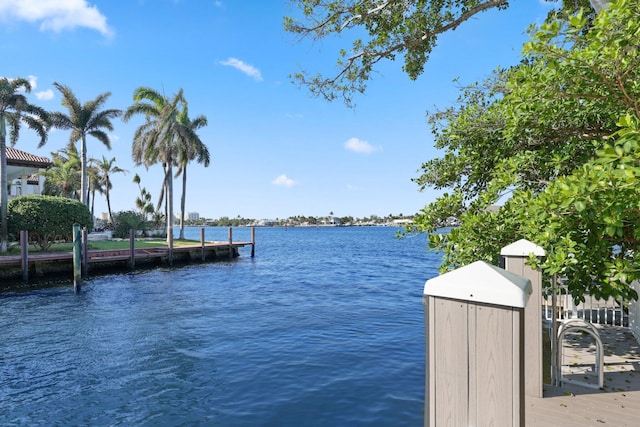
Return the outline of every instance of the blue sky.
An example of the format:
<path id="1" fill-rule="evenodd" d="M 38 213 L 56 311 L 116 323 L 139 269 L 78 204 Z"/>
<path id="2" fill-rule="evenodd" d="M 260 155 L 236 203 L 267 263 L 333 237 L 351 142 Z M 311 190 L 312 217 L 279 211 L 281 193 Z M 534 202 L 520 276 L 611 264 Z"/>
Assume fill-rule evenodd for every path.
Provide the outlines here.
<path id="1" fill-rule="evenodd" d="M 356 108 L 351 110 L 338 101 L 331 103 L 310 96 L 307 90 L 291 83 L 288 76 L 301 69 L 332 73 L 339 48 L 348 48 L 348 37 L 326 40 L 316 44 L 284 32 L 281 18 L 294 12 L 288 0 L 133 0 L 126 1 L 48 0 L 0 0 L 0 76 L 25 77 L 36 83 L 28 99 L 50 111 L 65 111 L 53 81 L 68 85 L 83 103 L 104 92 L 112 92 L 106 107 L 124 109 L 131 104 L 134 88 L 149 86 L 170 96 L 183 88 L 191 116 L 206 115 L 209 125 L 198 132 L 208 146 L 212 160 L 209 168 L 193 163 L 188 170 L 187 209 L 206 217 L 284 218 L 296 215 L 329 215 L 363 217 L 372 215 L 413 214 L 437 196 L 437 192 L 419 192 L 413 181 L 422 162 L 438 156 L 426 118 L 427 112 L 450 105 L 458 96 L 454 78 L 464 85 L 486 77 L 496 66 L 509 66 L 517 62 L 528 24 L 543 20 L 550 6 L 539 0 L 515 1 L 507 11 L 489 11 L 441 38 L 419 80 L 411 81 L 401 70 L 401 61 L 381 64 L 365 95 L 355 97 Z M 144 118 L 138 117 L 126 124 L 116 119 L 111 152 L 96 140 L 88 139 L 89 157 L 116 157 L 116 164 L 130 172 L 113 176 L 112 211 L 132 209 L 139 192 L 132 179 L 137 172 L 156 201 L 161 186 L 161 166 L 136 167 L 131 159 L 131 139 Z M 16 148 L 46 157 L 67 145 L 68 131 L 53 130 L 45 147 L 37 149 L 36 134 L 24 129 Z M 104 198 L 96 199 L 96 213 L 107 211 Z M 173 204 L 179 209 L 179 190 Z"/>

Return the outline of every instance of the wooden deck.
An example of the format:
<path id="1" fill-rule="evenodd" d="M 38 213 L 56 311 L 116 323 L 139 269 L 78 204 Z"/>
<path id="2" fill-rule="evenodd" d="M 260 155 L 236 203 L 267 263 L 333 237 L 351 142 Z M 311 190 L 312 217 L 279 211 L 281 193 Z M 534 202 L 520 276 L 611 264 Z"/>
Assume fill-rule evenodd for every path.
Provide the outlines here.
<path id="1" fill-rule="evenodd" d="M 229 259 L 238 256 L 238 248 L 255 245 L 253 242 L 233 241 L 216 241 L 185 246 L 174 246 L 172 253 L 172 262 L 181 263 Z M 67 272 L 73 278 L 73 252 L 55 252 L 43 254 L 36 253 L 28 255 L 29 277 L 37 277 L 55 273 Z M 116 250 L 88 250 L 87 255 L 87 268 L 89 272 L 94 270 L 105 269 L 130 268 L 132 257 L 129 249 L 120 249 Z M 149 264 L 168 264 L 169 251 L 168 247 L 157 247 L 155 248 L 142 248 L 134 249 L 134 258 L 133 262 L 134 266 Z M 22 255 L 0 257 L 0 277 L 11 279 L 20 278 L 22 274 Z"/>
<path id="2" fill-rule="evenodd" d="M 564 427 L 581 426 L 640 426 L 640 345 L 628 328 L 616 326 L 598 326 L 604 347 L 604 386 L 602 390 L 565 383 L 562 388 L 544 386 L 544 398 L 527 397 L 525 403 L 526 426 L 560 426 Z M 595 347 L 591 338 L 580 334 L 575 334 L 565 341 L 564 348 L 563 375 L 569 378 L 573 377 L 581 381 L 598 384 L 592 372 L 595 358 Z"/>

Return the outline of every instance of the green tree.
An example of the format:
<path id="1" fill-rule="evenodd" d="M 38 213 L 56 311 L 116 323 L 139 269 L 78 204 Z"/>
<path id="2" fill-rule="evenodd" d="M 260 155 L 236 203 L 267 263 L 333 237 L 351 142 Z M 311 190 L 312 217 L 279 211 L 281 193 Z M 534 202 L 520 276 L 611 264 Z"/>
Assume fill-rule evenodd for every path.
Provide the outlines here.
<path id="1" fill-rule="evenodd" d="M 107 203 L 109 219 L 109 223 L 113 223 L 113 218 L 111 209 L 110 196 L 110 191 L 113 187 L 111 176 L 115 173 L 127 173 L 127 171 L 119 167 L 114 165 L 116 159 L 115 157 L 108 159 L 104 156 L 102 156 L 102 160 L 96 165 L 99 171 L 100 182 L 104 192 Z"/>
<path id="2" fill-rule="evenodd" d="M 393 60 L 400 55 L 404 56 L 403 70 L 413 80 L 423 73 L 425 64 L 436 45 L 439 36 L 449 31 L 453 31 L 465 22 L 490 9 L 505 9 L 509 6 L 506 0 L 399 1 L 386 1 L 366 0 L 360 1 L 338 0 L 290 0 L 301 12 L 296 16 L 284 17 L 284 27 L 286 31 L 317 41 L 328 37 L 353 34 L 355 39 L 350 50 L 343 48 L 338 54 L 336 75 L 325 76 L 319 73 L 314 75 L 307 71 L 303 70 L 292 75 L 293 80 L 308 88 L 312 94 L 330 100 L 341 98 L 348 105 L 352 105 L 353 94 L 365 92 L 368 81 L 378 62 L 385 60 Z M 561 14 L 572 13 L 583 7 L 589 7 L 589 0 L 564 1 Z M 595 3 L 605 3 L 600 0 Z"/>
<path id="3" fill-rule="evenodd" d="M 201 140 L 195 131 L 207 125 L 207 117 L 200 115 L 193 119 L 189 119 L 187 102 L 185 102 L 182 110 L 179 115 L 179 122 L 191 131 L 179 140 L 177 161 L 178 169 L 175 176 L 182 175 L 182 190 L 180 212 L 180 233 L 179 238 L 184 239 L 185 208 L 186 200 L 187 164 L 194 160 L 208 168 L 210 161 L 210 155 L 207 147 Z"/>
<path id="4" fill-rule="evenodd" d="M 48 113 L 43 109 L 30 103 L 22 92 L 28 93 L 32 90 L 29 81 L 23 78 L 9 79 L 2 77 L 0 81 L 0 224 L 0 252 L 5 253 L 7 249 L 8 230 L 7 224 L 8 187 L 7 170 L 6 147 L 7 128 L 9 132 L 9 141 L 12 147 L 16 144 L 22 124 L 35 131 L 40 137 L 39 148 L 47 142 L 47 133 L 50 127 Z"/>
<path id="5" fill-rule="evenodd" d="M 139 210 L 145 222 L 148 220 L 148 215 L 155 213 L 154 206 L 151 200 L 152 198 L 151 194 L 145 188 L 141 186 L 141 180 L 139 174 L 134 174 L 133 182 L 137 184 L 140 192 L 140 196 L 136 198 L 135 204 L 137 209 Z"/>
<path id="6" fill-rule="evenodd" d="M 533 240 L 549 249 L 548 257 L 538 266 L 548 274 L 559 274 L 566 278 L 566 283 L 572 294 L 583 302 L 585 291 L 597 298 L 613 297 L 627 299 L 637 299 L 638 295 L 629 284 L 640 277 L 640 189 L 638 185 L 640 177 L 640 128 L 637 117 L 627 115 L 618 122 L 621 128 L 614 137 L 602 144 L 596 157 L 569 175 L 558 178 L 536 197 L 525 212 L 521 209 L 516 210 L 524 232 Z M 522 199 L 527 193 L 516 195 L 519 207 L 524 205 Z"/>
<path id="7" fill-rule="evenodd" d="M 79 199 L 80 189 L 80 160 L 75 145 L 69 143 L 67 147 L 51 153 L 53 161 L 51 166 L 41 174 L 45 177 L 43 194 L 68 198 L 75 199 Z"/>
<path id="8" fill-rule="evenodd" d="M 113 235 L 120 238 L 128 238 L 131 229 L 145 233 L 148 228 L 148 224 L 144 219 L 142 213 L 131 211 L 120 211 L 114 217 L 115 221 L 113 224 Z"/>
<path id="9" fill-rule="evenodd" d="M 531 30 L 531 40 L 524 46 L 525 60 L 513 69 L 497 71 L 494 79 L 462 92 L 461 106 L 439 112 L 433 122 L 437 146 L 445 151 L 444 157 L 424 163 L 422 175 L 416 180 L 420 186 L 451 190 L 423 209 L 416 219 L 418 229 L 429 232 L 430 245 L 444 253 L 442 269 L 446 270 L 480 259 L 496 262 L 500 247 L 520 238 L 526 238 L 544 247 L 549 255 L 540 266 L 547 275 L 562 274 L 576 299 L 582 299 L 586 291 L 597 296 L 638 297 L 628 284 L 640 277 L 639 251 L 640 247 L 638 169 L 638 126 L 640 90 L 640 0 L 615 1 L 593 21 L 581 12 L 565 20 L 553 20 Z M 446 233 L 434 233 L 447 216 L 457 216 L 462 224 Z M 502 201 L 504 205 L 497 210 L 490 207 Z"/>
<path id="10" fill-rule="evenodd" d="M 166 192 L 166 214 L 167 242 L 171 244 L 173 237 L 172 231 L 173 213 L 173 167 L 177 161 L 179 150 L 179 141 L 195 139 L 194 132 L 180 122 L 179 117 L 185 105 L 185 100 L 182 89 L 170 99 L 157 91 L 146 87 L 139 87 L 134 92 L 134 104 L 127 109 L 123 119 L 127 121 L 134 115 L 143 114 L 146 118 L 145 123 L 138 127 L 134 135 L 132 147 L 132 156 L 136 165 L 142 165 L 146 167 L 158 163 L 162 163 L 164 171 L 163 186 Z"/>
<path id="11" fill-rule="evenodd" d="M 81 202 L 88 206 L 87 163 L 87 136 L 91 136 L 102 142 L 109 150 L 111 146 L 110 136 L 104 131 L 113 131 L 112 119 L 117 118 L 122 114 L 121 110 L 113 109 L 102 109 L 111 94 L 109 91 L 98 95 L 94 100 L 81 104 L 70 88 L 56 82 L 54 86 L 62 93 L 62 106 L 67 108 L 68 114 L 57 112 L 51 113 L 51 119 L 54 127 L 65 130 L 71 130 L 70 143 L 81 142 Z"/>

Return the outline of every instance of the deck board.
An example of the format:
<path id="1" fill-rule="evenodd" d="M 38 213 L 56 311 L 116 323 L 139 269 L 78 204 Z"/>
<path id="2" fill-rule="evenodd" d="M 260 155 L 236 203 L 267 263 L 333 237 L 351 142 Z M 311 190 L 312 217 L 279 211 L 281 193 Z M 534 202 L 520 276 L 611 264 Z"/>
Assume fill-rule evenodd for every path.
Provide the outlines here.
<path id="1" fill-rule="evenodd" d="M 604 390 L 585 387 L 574 384 L 564 384 L 562 388 L 544 386 L 544 398 L 527 397 L 525 404 L 526 426 L 561 426 L 566 427 L 581 426 L 640 426 L 640 345 L 628 328 L 615 326 L 598 326 L 604 347 Z M 585 373 L 579 372 L 594 361 L 594 349 L 588 337 L 577 335 L 574 340 L 570 340 L 565 346 L 565 362 L 570 365 L 564 372 L 571 374 L 572 369 L 584 377 L 589 377 L 589 368 Z"/>

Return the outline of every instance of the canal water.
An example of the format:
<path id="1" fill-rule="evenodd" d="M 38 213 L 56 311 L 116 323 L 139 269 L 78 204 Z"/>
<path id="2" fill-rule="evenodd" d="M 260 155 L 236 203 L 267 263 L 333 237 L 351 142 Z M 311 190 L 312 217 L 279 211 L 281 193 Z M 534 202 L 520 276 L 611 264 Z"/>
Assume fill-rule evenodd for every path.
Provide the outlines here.
<path id="1" fill-rule="evenodd" d="M 424 402 L 424 321 L 421 297 L 425 280 L 437 275 L 438 255 L 427 251 L 425 235 L 397 240 L 394 227 L 256 228 L 256 258 L 250 258 L 250 247 L 244 248 L 236 260 L 97 277 L 86 282 L 78 296 L 69 282 L 46 288 L 0 292 L 0 426 L 129 426 L 133 425 L 240 426 L 422 426 Z M 227 240 L 227 228 L 206 228 L 206 240 Z M 234 241 L 250 240 L 249 228 L 234 228 Z M 188 228 L 187 237 L 199 239 L 200 228 Z"/>

